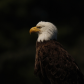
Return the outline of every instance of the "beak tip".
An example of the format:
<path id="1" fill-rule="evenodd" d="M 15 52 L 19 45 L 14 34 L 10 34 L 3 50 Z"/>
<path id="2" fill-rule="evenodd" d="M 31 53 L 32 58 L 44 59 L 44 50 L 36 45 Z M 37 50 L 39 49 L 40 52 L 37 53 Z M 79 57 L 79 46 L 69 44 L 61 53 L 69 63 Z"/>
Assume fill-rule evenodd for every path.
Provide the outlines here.
<path id="1" fill-rule="evenodd" d="M 31 33 L 31 28 L 29 31 L 30 35 Z"/>

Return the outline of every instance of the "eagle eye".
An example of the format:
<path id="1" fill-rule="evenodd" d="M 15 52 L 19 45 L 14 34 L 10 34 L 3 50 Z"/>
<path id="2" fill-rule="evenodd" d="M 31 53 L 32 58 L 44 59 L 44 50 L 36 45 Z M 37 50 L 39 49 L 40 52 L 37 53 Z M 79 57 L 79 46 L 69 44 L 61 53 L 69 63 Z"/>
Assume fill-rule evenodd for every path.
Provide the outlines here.
<path id="1" fill-rule="evenodd" d="M 41 26 L 37 26 L 37 28 L 41 28 Z"/>

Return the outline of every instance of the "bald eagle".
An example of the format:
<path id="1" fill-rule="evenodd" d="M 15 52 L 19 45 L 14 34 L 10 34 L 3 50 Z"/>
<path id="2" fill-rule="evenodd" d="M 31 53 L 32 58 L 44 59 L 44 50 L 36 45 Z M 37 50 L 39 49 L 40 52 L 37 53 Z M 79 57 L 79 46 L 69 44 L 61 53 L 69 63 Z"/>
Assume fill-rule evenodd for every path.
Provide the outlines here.
<path id="1" fill-rule="evenodd" d="M 40 21 L 36 26 L 31 28 L 30 31 L 30 33 L 35 32 L 39 33 L 38 34 L 38 38 L 36 42 L 36 49 L 35 64 L 34 73 L 39 77 L 42 84 L 84 84 L 83 75 L 80 70 L 78 66 L 74 60 L 69 54 L 63 47 L 58 41 L 57 43 L 57 29 L 55 25 L 50 22 L 48 22 Z"/>

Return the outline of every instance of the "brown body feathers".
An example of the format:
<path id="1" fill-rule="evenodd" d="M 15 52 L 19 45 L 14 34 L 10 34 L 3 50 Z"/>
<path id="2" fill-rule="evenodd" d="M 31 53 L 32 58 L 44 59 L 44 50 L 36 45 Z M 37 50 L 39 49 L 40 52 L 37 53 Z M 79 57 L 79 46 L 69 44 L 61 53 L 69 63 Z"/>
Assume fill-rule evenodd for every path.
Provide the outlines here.
<path id="1" fill-rule="evenodd" d="M 75 62 L 74 60 L 68 53 L 61 45 L 60 43 L 59 43 L 55 40 L 49 40 L 51 41 L 37 42 L 36 45 L 36 50 L 35 65 L 34 72 L 38 77 L 39 75 L 40 81 L 41 79 L 42 84 L 84 84 L 83 77 L 82 73 L 80 71 L 78 66 Z"/>

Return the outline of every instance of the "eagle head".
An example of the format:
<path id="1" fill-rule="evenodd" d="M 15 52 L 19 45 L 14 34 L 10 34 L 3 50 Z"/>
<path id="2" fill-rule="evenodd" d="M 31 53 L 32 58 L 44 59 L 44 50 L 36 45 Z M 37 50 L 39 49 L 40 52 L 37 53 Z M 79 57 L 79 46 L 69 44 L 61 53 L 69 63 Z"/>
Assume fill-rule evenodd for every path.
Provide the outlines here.
<path id="1" fill-rule="evenodd" d="M 40 42 L 46 41 L 54 39 L 58 40 L 57 39 L 57 29 L 55 25 L 50 22 L 39 21 L 41 22 L 37 23 L 37 25 L 36 26 L 31 28 L 30 31 L 30 33 L 35 32 L 39 33 L 38 34 L 38 38 L 37 41 Z"/>

